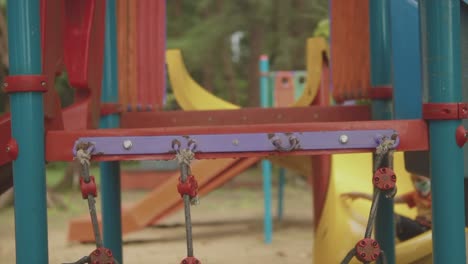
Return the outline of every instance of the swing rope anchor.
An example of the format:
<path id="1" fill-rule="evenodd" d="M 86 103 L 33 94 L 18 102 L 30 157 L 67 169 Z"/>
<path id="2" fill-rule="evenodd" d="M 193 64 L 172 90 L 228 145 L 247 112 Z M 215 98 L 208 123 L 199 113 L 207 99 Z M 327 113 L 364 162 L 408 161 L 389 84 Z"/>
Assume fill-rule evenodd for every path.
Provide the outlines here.
<path id="1" fill-rule="evenodd" d="M 197 146 L 196 142 L 190 139 L 187 144 L 187 148 L 183 149 L 181 147 L 181 143 L 177 141 L 172 141 L 172 147 L 176 154 L 176 158 L 179 164 L 181 174 L 179 178 L 179 183 L 177 187 L 178 191 L 181 195 L 184 201 L 184 208 L 186 232 L 187 252 L 187 257 L 182 260 L 180 264 L 202 264 L 199 260 L 194 257 L 193 247 L 192 228 L 191 215 L 190 206 L 198 203 L 198 184 L 194 176 L 191 174 L 190 167 L 191 161 L 195 158 L 194 151 L 196 150 Z"/>
<path id="2" fill-rule="evenodd" d="M 97 196 L 97 188 L 94 176 L 91 176 L 89 172 L 90 168 L 90 162 L 94 146 L 91 142 L 81 142 L 76 145 L 76 154 L 74 159 L 78 161 L 81 165 L 80 186 L 82 198 L 88 201 L 88 206 L 94 234 L 96 246 L 96 249 L 93 250 L 90 255 L 83 257 L 77 261 L 69 264 L 119 264 L 114 258 L 111 250 L 104 247 L 100 233 L 97 216 L 95 203 L 96 203 L 95 199 Z"/>
<path id="3" fill-rule="evenodd" d="M 375 239 L 371 238 L 373 226 L 377 213 L 380 197 L 383 193 L 388 198 L 393 198 L 396 193 L 396 183 L 397 177 L 392 169 L 394 148 L 395 144 L 398 140 L 397 135 L 394 135 L 390 138 L 382 138 L 378 140 L 379 144 L 376 149 L 374 164 L 375 167 L 372 179 L 374 190 L 369 216 L 365 232 L 364 238 L 358 241 L 352 249 L 347 254 L 341 263 L 342 264 L 348 264 L 354 257 L 363 263 L 369 263 L 378 260 L 383 264 L 387 264 L 387 259 L 384 252 L 381 248 L 379 244 Z M 388 167 L 383 167 L 382 164 L 385 159 L 388 163 Z"/>

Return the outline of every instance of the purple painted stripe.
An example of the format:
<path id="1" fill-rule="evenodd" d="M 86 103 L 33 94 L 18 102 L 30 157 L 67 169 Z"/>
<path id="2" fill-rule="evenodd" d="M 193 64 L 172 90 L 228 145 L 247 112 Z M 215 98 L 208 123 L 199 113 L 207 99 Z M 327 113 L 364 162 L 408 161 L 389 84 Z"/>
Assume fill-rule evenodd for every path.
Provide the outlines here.
<path id="1" fill-rule="evenodd" d="M 372 149 L 376 147 L 383 137 L 390 137 L 397 132 L 393 130 L 362 130 L 358 131 L 328 131 L 318 132 L 286 133 L 276 133 L 272 134 L 262 133 L 234 134 L 198 135 L 194 135 L 185 137 L 181 136 L 158 136 L 112 137 L 87 137 L 78 139 L 77 142 L 91 142 L 95 145 L 92 154 L 97 155 L 128 155 L 161 154 L 174 153 L 173 145 L 174 139 L 181 143 L 181 148 L 187 148 L 189 141 L 193 141 L 197 144 L 194 152 L 217 153 L 242 152 L 261 152 L 278 150 L 272 141 L 280 139 L 282 149 L 287 149 L 291 147 L 290 141 L 291 137 L 297 140 L 298 144 L 297 150 L 352 149 Z M 394 147 L 398 146 L 398 138 Z M 75 155 L 75 147 L 73 151 Z"/>

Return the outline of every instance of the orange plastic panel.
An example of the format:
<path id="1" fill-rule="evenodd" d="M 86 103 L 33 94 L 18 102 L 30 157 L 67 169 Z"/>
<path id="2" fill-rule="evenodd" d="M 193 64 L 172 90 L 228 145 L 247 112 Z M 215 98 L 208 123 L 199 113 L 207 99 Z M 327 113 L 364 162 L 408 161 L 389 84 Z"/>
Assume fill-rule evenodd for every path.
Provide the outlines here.
<path id="1" fill-rule="evenodd" d="M 333 96 L 337 102 L 341 102 L 345 100 L 366 98 L 369 92 L 370 86 L 370 66 L 369 1 L 355 0 L 340 1 L 340 3 L 332 5 L 331 10 L 331 42 L 332 50 L 331 61 L 333 85 L 334 85 Z"/>

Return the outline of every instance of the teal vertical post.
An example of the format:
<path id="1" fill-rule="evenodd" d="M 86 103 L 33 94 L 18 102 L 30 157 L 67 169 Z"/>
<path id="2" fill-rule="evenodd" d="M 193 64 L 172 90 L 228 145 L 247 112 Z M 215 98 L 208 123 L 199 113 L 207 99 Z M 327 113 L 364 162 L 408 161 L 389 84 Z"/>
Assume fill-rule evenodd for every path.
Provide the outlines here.
<path id="1" fill-rule="evenodd" d="M 383 0 L 379 1 L 369 1 L 370 21 L 370 37 L 371 59 L 371 83 L 373 87 L 382 86 L 387 86 L 392 84 L 391 53 L 390 9 L 389 4 L 389 0 Z M 377 212 L 375 227 L 376 233 L 375 235 L 386 255 L 389 264 L 395 264 L 395 231 L 393 217 L 394 205 L 392 199 L 388 199 L 381 195 L 379 202 L 379 206 Z M 372 105 L 372 118 L 378 120 L 387 120 L 392 118 L 392 107 L 390 100 L 373 100 Z"/>
<path id="2" fill-rule="evenodd" d="M 272 219 L 272 185 L 271 181 L 272 169 L 272 163 L 268 160 L 262 160 L 261 164 L 262 168 L 263 187 L 264 197 L 264 239 L 267 244 L 272 243 L 272 230 L 273 226 Z M 260 99 L 261 107 L 269 107 L 269 64 L 267 55 L 262 55 L 259 62 L 260 78 Z"/>
<path id="3" fill-rule="evenodd" d="M 104 246 L 112 250 L 115 258 L 119 263 L 123 264 L 122 243 L 121 203 L 120 168 L 120 164 L 117 160 L 110 162 L 102 162 L 100 165 L 101 183 L 101 187 L 103 239 Z M 116 5 L 115 0 L 107 0 L 106 9 L 105 45 L 104 56 L 104 73 L 102 87 L 102 103 L 118 103 L 118 82 L 116 36 Z M 116 128 L 120 126 L 119 121 L 119 115 L 114 114 L 101 117 L 100 127 L 105 128 Z"/>
<path id="4" fill-rule="evenodd" d="M 277 215 L 279 221 L 280 219 L 280 222 L 283 218 L 284 198 L 284 190 L 286 182 L 285 168 L 279 168 L 279 173 L 278 192 L 278 206 L 277 211 L 278 209 Z"/>
<path id="5" fill-rule="evenodd" d="M 461 120 L 429 120 L 430 144 L 430 165 L 432 185 L 433 263 L 466 263 L 464 223 L 463 149 L 457 146 L 455 140 L 455 130 L 461 124 Z M 427 0 L 419 0 L 420 13 L 421 37 L 423 44 L 423 59 L 422 63 L 426 65 L 423 69 L 424 82 L 429 90 L 429 103 L 456 103 L 462 100 L 461 81 L 460 16 L 460 0 L 447 0 L 443 1 Z"/>
<path id="6" fill-rule="evenodd" d="M 14 186 L 14 191 L 16 251 L 16 263 L 21 264 L 33 263 L 48 264 L 48 249 L 47 218 L 44 143 L 45 132 L 44 127 L 43 96 L 41 92 L 20 92 L 10 94 L 12 135 L 19 145 L 19 154 L 17 160 L 13 162 Z M 41 44 L 40 17 L 40 0 L 16 0 L 9 1 L 7 9 L 8 15 L 9 70 L 11 75 L 40 75 L 42 71 Z"/>
<path id="7" fill-rule="evenodd" d="M 421 70 L 421 62 L 419 16 L 418 4 L 416 0 L 403 0 L 399 1 L 390 1 L 391 15 L 391 25 L 392 67 L 393 76 L 392 83 L 393 83 L 394 115 L 394 119 L 420 119 L 422 116 L 422 84 L 421 79 L 422 75 Z"/>

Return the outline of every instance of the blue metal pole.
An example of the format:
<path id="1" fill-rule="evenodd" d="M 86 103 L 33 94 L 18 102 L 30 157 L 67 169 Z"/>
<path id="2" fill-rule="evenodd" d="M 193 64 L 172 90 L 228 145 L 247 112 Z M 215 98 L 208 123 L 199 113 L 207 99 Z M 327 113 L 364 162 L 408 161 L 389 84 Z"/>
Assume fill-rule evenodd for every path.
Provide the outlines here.
<path id="1" fill-rule="evenodd" d="M 121 203 L 120 164 L 117 160 L 112 162 L 104 162 L 100 164 L 102 201 L 102 212 L 103 240 L 104 246 L 112 250 L 114 257 L 119 263 L 123 264 L 122 243 Z M 107 0 L 106 9 L 105 49 L 104 52 L 104 72 L 102 88 L 102 103 L 118 103 L 118 82 L 116 36 L 116 5 L 115 0 Z M 116 128 L 120 126 L 119 121 L 119 115 L 115 114 L 111 114 L 101 118 L 100 124 L 102 128 Z"/>
<path id="2" fill-rule="evenodd" d="M 12 134 L 19 146 L 19 154 L 17 160 L 13 162 L 14 184 L 15 227 L 16 243 L 16 263 L 25 264 L 33 262 L 41 264 L 48 264 L 47 214 L 44 145 L 44 127 L 43 96 L 41 92 L 20 92 L 10 94 Z M 9 1 L 7 9 L 8 14 L 9 52 L 9 59 L 10 75 L 37 75 L 42 74 L 41 49 L 40 12 L 40 0 L 16 0 Z"/>
<path id="3" fill-rule="evenodd" d="M 390 13 L 389 0 L 383 0 L 379 1 L 369 1 L 370 21 L 370 37 L 371 59 L 371 80 L 372 86 L 384 86 L 392 84 L 391 72 L 391 42 L 390 19 Z M 393 217 L 394 207 L 393 200 L 380 196 L 379 205 L 377 212 L 375 227 L 376 233 L 376 237 L 385 253 L 389 264 L 395 264 L 395 233 Z M 387 120 L 392 118 L 392 113 L 391 100 L 373 100 L 372 105 L 372 113 L 373 119 L 380 120 Z"/>
<path id="4" fill-rule="evenodd" d="M 279 168 L 279 173 L 278 192 L 278 213 L 277 211 L 278 220 L 280 220 L 280 222 L 283 218 L 284 198 L 284 190 L 286 182 L 285 168 Z"/>
<path id="5" fill-rule="evenodd" d="M 270 244 L 272 241 L 272 225 L 273 227 L 272 218 L 272 186 L 271 182 L 272 174 L 272 163 L 268 160 L 262 160 L 261 164 L 262 168 L 263 187 L 264 197 L 264 237 L 265 243 Z M 261 107 L 269 107 L 269 79 L 268 75 L 269 71 L 269 64 L 267 55 L 262 55 L 259 62 L 260 78 L 260 99 Z"/>
<path id="6" fill-rule="evenodd" d="M 457 146 L 455 140 L 455 130 L 461 124 L 460 120 L 438 120 L 429 122 L 430 142 L 430 156 L 432 188 L 433 254 L 433 260 L 434 264 L 443 263 L 466 263 L 464 224 L 463 149 Z M 419 0 L 420 9 L 421 33 L 423 45 L 424 82 L 429 89 L 429 103 L 453 103 L 460 102 L 462 98 L 461 83 L 460 14 L 460 0 L 449 0 L 439 1 Z"/>

